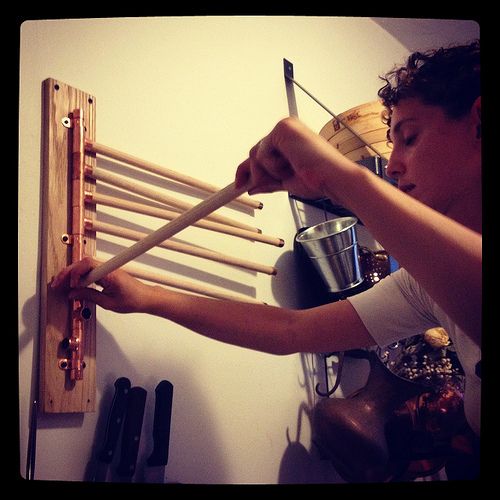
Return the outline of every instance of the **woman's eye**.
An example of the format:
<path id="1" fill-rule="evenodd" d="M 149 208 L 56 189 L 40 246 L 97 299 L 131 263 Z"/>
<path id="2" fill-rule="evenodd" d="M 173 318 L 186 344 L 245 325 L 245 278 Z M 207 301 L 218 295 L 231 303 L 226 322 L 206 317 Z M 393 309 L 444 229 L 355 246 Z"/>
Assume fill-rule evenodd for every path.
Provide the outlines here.
<path id="1" fill-rule="evenodd" d="M 416 138 L 416 134 L 413 134 L 404 139 L 404 142 L 405 146 L 409 146 L 414 143 L 414 142 Z"/>

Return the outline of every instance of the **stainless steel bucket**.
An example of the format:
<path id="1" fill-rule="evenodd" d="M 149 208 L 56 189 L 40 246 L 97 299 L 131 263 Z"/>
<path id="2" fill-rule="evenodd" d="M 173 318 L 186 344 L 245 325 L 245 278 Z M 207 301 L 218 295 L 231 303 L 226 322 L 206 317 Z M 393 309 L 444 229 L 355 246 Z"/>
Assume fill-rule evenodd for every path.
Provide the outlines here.
<path id="1" fill-rule="evenodd" d="M 360 264 L 357 236 L 355 227 L 358 221 L 355 217 L 340 217 L 313 226 L 303 231 L 296 236 L 296 241 L 300 243 L 326 284 L 329 291 L 335 293 L 347 290 L 360 284 L 363 280 Z"/>

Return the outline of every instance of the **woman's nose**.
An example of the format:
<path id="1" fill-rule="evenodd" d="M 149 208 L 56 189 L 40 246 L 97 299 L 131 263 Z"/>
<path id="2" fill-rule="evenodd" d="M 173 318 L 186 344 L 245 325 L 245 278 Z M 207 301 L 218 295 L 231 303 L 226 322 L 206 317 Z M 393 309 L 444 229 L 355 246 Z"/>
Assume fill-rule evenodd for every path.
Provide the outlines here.
<path id="1" fill-rule="evenodd" d="M 391 179 L 397 180 L 404 173 L 405 169 L 403 163 L 397 154 L 393 150 L 386 166 L 386 173 Z"/>

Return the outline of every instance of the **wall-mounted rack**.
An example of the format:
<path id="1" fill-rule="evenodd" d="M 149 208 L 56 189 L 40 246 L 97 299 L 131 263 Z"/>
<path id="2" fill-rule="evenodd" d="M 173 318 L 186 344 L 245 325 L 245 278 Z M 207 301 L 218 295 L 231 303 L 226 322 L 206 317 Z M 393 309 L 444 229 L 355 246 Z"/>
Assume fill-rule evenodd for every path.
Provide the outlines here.
<path id="1" fill-rule="evenodd" d="M 169 250 L 243 269 L 254 273 L 277 274 L 277 268 L 203 247 L 169 240 L 171 236 L 189 226 L 278 247 L 285 245 L 282 238 L 263 234 L 262 230 L 239 220 L 242 214 L 249 216 L 264 207 L 261 202 L 244 194 L 245 187 L 236 189 L 233 182 L 223 189 L 98 143 L 95 136 L 96 100 L 94 96 L 50 77 L 42 83 L 43 111 L 42 212 L 39 407 L 44 413 L 95 412 L 96 386 L 96 322 L 95 305 L 74 300 L 69 303 L 67 295 L 50 287 L 51 279 L 66 266 L 87 256 L 96 257 L 96 233 L 109 234 L 136 242 L 93 270 L 85 278 L 83 286 L 91 286 L 105 275 L 121 266 L 137 278 L 195 294 L 218 299 L 262 303 L 255 297 L 188 280 L 184 280 L 129 263 L 155 246 Z M 194 192 L 192 196 L 203 197 L 202 201 L 194 205 L 169 195 L 162 190 L 155 190 L 98 166 L 98 156 L 147 171 L 155 178 L 163 178 Z M 168 221 L 164 226 L 148 234 L 106 223 L 97 219 L 96 204 L 106 205 L 127 213 L 134 212 Z M 144 201 L 132 202 L 129 197 L 109 196 L 96 189 L 101 185 L 125 191 Z M 214 212 L 225 205 L 231 208 L 245 206 L 238 219 Z"/>

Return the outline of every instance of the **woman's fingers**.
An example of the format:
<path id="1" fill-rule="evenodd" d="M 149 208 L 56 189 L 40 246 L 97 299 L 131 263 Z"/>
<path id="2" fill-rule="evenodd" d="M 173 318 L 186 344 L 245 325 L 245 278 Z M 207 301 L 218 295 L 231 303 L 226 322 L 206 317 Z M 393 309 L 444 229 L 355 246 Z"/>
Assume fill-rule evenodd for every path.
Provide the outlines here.
<path id="1" fill-rule="evenodd" d="M 239 165 L 236 171 L 235 178 L 235 187 L 238 189 L 245 186 L 249 183 L 251 177 L 250 168 L 250 161 L 251 160 L 247 159 Z"/>
<path id="2" fill-rule="evenodd" d="M 75 300 L 86 301 L 98 304 L 98 305 L 102 305 L 102 301 L 103 293 L 93 288 L 77 288 L 70 291 L 67 297 L 71 300 Z"/>
<path id="3" fill-rule="evenodd" d="M 78 287 L 81 278 L 98 265 L 98 262 L 90 257 L 85 257 L 85 258 L 68 266 L 62 270 L 52 279 L 51 286 L 53 288 L 74 288 Z"/>

